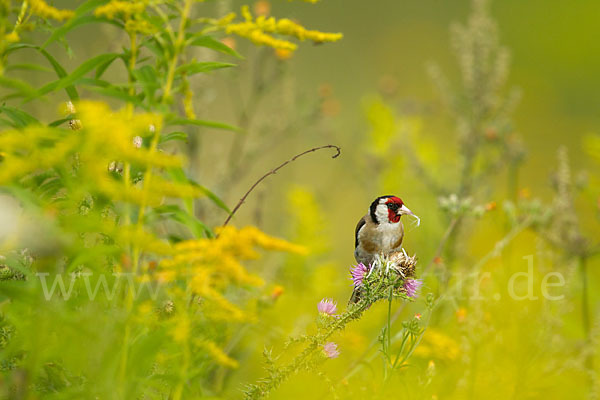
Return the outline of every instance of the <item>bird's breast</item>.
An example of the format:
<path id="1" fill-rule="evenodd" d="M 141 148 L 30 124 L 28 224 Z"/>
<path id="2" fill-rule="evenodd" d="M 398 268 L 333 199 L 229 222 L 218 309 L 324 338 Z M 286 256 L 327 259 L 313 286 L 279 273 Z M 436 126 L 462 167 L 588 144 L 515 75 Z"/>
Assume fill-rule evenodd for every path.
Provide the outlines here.
<path id="1" fill-rule="evenodd" d="M 379 246 L 382 253 L 387 253 L 400 247 L 402 242 L 403 236 L 403 228 L 401 222 L 393 223 L 394 224 L 389 223 L 379 224 L 376 229 L 376 235 Z"/>

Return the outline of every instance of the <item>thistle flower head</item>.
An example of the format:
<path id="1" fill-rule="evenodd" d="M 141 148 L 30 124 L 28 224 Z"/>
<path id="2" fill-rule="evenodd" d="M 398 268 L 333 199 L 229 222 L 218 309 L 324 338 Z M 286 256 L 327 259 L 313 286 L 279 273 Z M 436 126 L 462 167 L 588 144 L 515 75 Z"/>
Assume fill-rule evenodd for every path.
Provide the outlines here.
<path id="1" fill-rule="evenodd" d="M 328 315 L 334 315 L 337 311 L 337 304 L 331 299 L 327 299 L 325 298 L 320 301 L 318 305 L 318 309 L 319 313 L 327 314 Z"/>
<path id="2" fill-rule="evenodd" d="M 411 298 L 415 298 L 417 294 L 417 292 L 423 284 L 421 280 L 415 279 L 406 279 L 403 285 L 403 287 L 406 291 L 407 296 Z"/>
<path id="3" fill-rule="evenodd" d="M 337 344 L 333 342 L 328 342 L 323 345 L 323 351 L 325 355 L 329 358 L 336 358 L 339 356 L 340 352 L 338 351 Z"/>
<path id="4" fill-rule="evenodd" d="M 360 263 L 350 269 L 351 277 L 352 280 L 355 287 L 359 287 L 363 285 L 364 280 L 368 273 L 370 268 L 366 266 L 362 263 Z"/>

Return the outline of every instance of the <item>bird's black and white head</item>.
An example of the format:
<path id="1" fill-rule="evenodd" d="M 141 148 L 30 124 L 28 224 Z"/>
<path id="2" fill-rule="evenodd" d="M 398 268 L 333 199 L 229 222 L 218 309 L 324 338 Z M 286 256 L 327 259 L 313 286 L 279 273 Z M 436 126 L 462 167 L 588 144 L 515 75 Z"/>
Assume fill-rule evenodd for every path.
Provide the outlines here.
<path id="1" fill-rule="evenodd" d="M 370 215 L 374 223 L 379 224 L 394 224 L 399 223 L 402 215 L 411 215 L 416 217 L 404 204 L 402 200 L 398 197 L 390 195 L 381 196 L 373 201 L 370 207 Z"/>

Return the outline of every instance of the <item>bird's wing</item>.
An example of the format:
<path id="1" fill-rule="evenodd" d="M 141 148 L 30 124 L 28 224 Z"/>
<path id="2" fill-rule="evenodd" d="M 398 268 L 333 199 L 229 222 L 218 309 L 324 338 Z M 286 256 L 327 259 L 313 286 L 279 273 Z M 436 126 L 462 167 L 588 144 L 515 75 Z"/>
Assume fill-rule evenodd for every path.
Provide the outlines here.
<path id="1" fill-rule="evenodd" d="M 366 218 L 364 217 L 360 219 L 356 227 L 355 232 L 355 249 L 358 245 L 358 236 L 361 229 L 362 228 L 363 228 L 366 223 Z"/>

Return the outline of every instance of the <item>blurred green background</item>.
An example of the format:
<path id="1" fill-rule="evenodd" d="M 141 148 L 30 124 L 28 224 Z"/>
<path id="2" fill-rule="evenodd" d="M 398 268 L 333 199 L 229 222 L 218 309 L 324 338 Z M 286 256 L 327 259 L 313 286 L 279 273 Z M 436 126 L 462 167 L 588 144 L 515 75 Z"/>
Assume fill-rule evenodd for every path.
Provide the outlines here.
<path id="1" fill-rule="evenodd" d="M 324 106 L 326 117 L 315 126 L 288 132 L 281 141 L 255 139 L 265 151 L 249 168 L 248 176 L 227 197 L 232 205 L 255 178 L 293 154 L 314 146 L 330 143 L 342 146 L 342 158 L 333 161 L 325 154 L 314 154 L 272 177 L 247 202 L 237 219 L 237 224 L 260 223 L 264 230 L 325 250 L 300 266 L 289 261 L 275 277 L 287 289 L 264 329 L 273 333 L 270 341 L 261 332 L 248 348 L 281 344 L 279 328 L 299 335 L 312 320 L 317 300 L 331 296 L 343 305 L 351 290 L 347 285 L 347 267 L 353 263 L 353 226 L 375 197 L 389 192 L 401 196 L 412 210 L 422 217 L 422 226 L 408 228 L 404 244 L 409 253 L 418 253 L 423 267 L 429 263 L 446 225 L 435 196 L 402 161 L 381 167 L 372 157 L 365 109 L 374 96 L 382 95 L 398 115 L 420 118 L 421 128 L 415 142 L 422 145 L 426 162 L 445 172 L 438 179 L 452 181 L 452 172 L 457 168 L 456 127 L 443 110 L 427 72 L 427 64 L 437 63 L 453 85 L 458 85 L 459 73 L 448 30 L 452 23 L 466 21 L 470 6 L 468 1 L 390 1 L 324 1 L 315 6 L 298 2 L 272 2 L 272 15 L 287 15 L 315 29 L 344 32 L 344 40 L 331 46 L 302 46 L 286 66 L 292 83 L 282 84 L 274 91 L 285 100 L 288 90 L 309 98 L 325 90 L 338 102 Z M 581 350 L 587 347 L 582 330 L 581 301 L 582 284 L 573 263 L 544 245 L 530 230 L 518 235 L 499 257 L 493 257 L 482 269 L 491 273 L 489 281 L 482 281 L 484 300 L 475 302 L 450 294 L 441 301 L 412 368 L 386 386 L 380 382 L 382 368 L 376 357 L 347 380 L 348 369 L 376 337 L 385 322 L 387 305 L 380 305 L 340 337 L 342 356 L 328 366 L 331 379 L 346 389 L 342 397 L 364 398 L 394 395 L 416 398 L 592 398 L 598 389 L 597 367 L 586 365 Z M 599 166 L 584 150 L 583 137 L 599 129 L 600 52 L 597 40 L 600 4 L 589 1 L 579 3 L 498 1 L 491 3 L 491 14 L 498 24 L 500 43 L 510 49 L 511 59 L 507 88 L 518 87 L 522 97 L 513 115 L 515 133 L 522 139 L 527 155 L 517 183 L 520 196 L 551 204 L 558 147 L 567 146 L 574 181 L 590 183 L 574 197 L 581 225 L 593 243 L 600 236 L 597 181 Z M 462 256 L 451 269 L 451 282 L 460 281 L 506 232 L 506 218 L 501 214 L 504 201 L 511 198 L 504 171 L 484 184 L 490 188 L 475 196 L 480 203 L 496 201 L 499 209 L 470 224 L 459 240 Z M 536 301 L 506 299 L 507 285 L 513 273 L 527 271 L 527 255 L 533 255 Z M 307 379 L 321 380 L 304 373 L 276 393 L 274 398 L 291 398 L 315 393 L 327 398 L 327 382 L 308 384 Z M 540 301 L 540 280 L 549 271 L 558 271 L 566 275 L 566 286 L 553 292 L 566 295 L 563 301 Z M 589 261 L 590 313 L 598 321 L 598 257 Z M 310 217 L 302 197 L 303 190 L 311 193 L 321 219 Z M 443 295 L 436 278 L 429 278 L 423 291 Z M 416 303 L 402 314 L 404 320 L 423 310 L 423 303 Z M 277 118 L 264 103 L 263 114 L 258 113 L 257 119 Z M 212 111 L 219 115 L 230 96 L 216 103 Z M 303 226 L 302 220 L 319 221 L 318 229 Z M 595 322 L 593 345 L 597 351 L 598 322 Z M 399 145 L 396 156 L 403 158 L 403 148 Z M 207 180 L 214 171 L 205 169 Z M 382 177 L 397 174 L 397 180 Z M 297 108 L 305 104 L 296 99 Z"/>
<path id="2" fill-rule="evenodd" d="M 232 206 L 258 177 L 299 152 L 328 143 L 342 147 L 342 157 L 332 160 L 327 150 L 308 155 L 270 177 L 248 198 L 233 222 L 238 226 L 256 225 L 266 232 L 310 247 L 311 253 L 307 258 L 277 256 L 250 266 L 269 282 L 265 294 L 280 284 L 285 290 L 256 326 L 248 327 L 232 351 L 242 367 L 223 379 L 227 395 L 238 398 L 242 385 L 263 376 L 261 354 L 265 346 L 279 352 L 286 337 L 311 332 L 319 299 L 330 296 L 343 307 L 351 293 L 348 269 L 353 263 L 354 226 L 375 197 L 386 194 L 397 194 L 423 221 L 418 228 L 406 221 L 405 249 L 418 255 L 422 267 L 431 263 L 447 225 L 436 196 L 403 162 L 405 147 L 394 147 L 394 160 L 374 157 L 366 109 L 380 96 L 399 118 L 419 123 L 418 133 L 411 136 L 426 164 L 439 173 L 438 180 L 451 182 L 456 178 L 457 156 L 456 126 L 443 109 L 426 70 L 428 64 L 437 63 L 453 85 L 458 86 L 459 74 L 448 31 L 453 22 L 465 22 L 470 8 L 469 1 L 364 1 L 324 0 L 316 4 L 273 0 L 270 4 L 271 15 L 296 19 L 309 28 L 345 34 L 342 42 L 318 46 L 304 45 L 288 60 L 278 60 L 271 49 L 257 48 L 236 38 L 235 47 L 246 56 L 237 70 L 215 73 L 194 83 L 197 117 L 247 125 L 246 133 L 203 131 L 194 136 L 190 157 L 192 174 Z M 342 398 L 383 398 L 391 395 L 412 398 L 596 398 L 598 391 L 599 288 L 598 257 L 588 260 L 589 303 L 592 326 L 589 338 L 582 329 L 580 294 L 583 288 L 574 263 L 530 231 L 520 232 L 501 254 L 480 266 L 491 275 L 481 282 L 482 299 L 474 301 L 450 291 L 441 281 L 444 276 L 455 285 L 508 233 L 505 200 L 518 200 L 510 190 L 505 171 L 501 171 L 473 195 L 477 204 L 496 202 L 497 208 L 466 224 L 457 240 L 458 255 L 451 265 L 434 265 L 422 291 L 440 298 L 421 345 L 410 365 L 384 384 L 376 340 L 386 320 L 387 304 L 375 305 L 363 319 L 336 337 L 343 355 L 327 363 L 324 377 L 304 373 L 283 385 L 272 398 L 330 397 L 327 387 L 334 381 Z M 559 147 L 566 145 L 574 181 L 583 183 L 574 204 L 584 234 L 596 245 L 599 237 L 599 164 L 584 152 L 583 137 L 600 131 L 600 78 L 600 2 L 528 1 L 504 0 L 491 3 L 491 14 L 498 24 L 500 41 L 511 53 L 510 74 L 505 88 L 518 87 L 522 96 L 511 119 L 527 153 L 517 184 L 519 199 L 539 198 L 546 206 L 553 202 L 552 182 Z M 84 27 L 67 35 L 73 50 L 71 70 L 84 59 L 121 45 L 111 26 Z M 528 255 L 533 255 L 536 300 L 515 300 L 507 297 L 506 287 L 513 273 L 526 271 Z M 545 301 L 540 295 L 540 279 L 550 270 L 563 273 L 567 284 L 553 293 L 566 295 L 562 301 Z M 251 93 L 257 72 L 279 76 L 258 99 Z M 209 2 L 203 5 L 210 15 L 221 15 L 229 9 L 238 10 L 242 2 Z M 393 329 L 417 313 L 425 313 L 422 298 L 403 310 Z M 215 226 L 227 217 L 206 204 L 198 216 Z M 51 117 L 57 110 L 52 103 L 30 105 Z M 239 173 L 231 175 L 232 161 L 241 162 Z M 235 148 L 240 135 L 245 135 L 243 151 Z M 111 66 L 111 76 L 123 76 L 124 71 Z M 241 116 L 250 103 L 251 119 Z M 521 280 L 519 294 L 528 289 Z M 589 353 L 596 362 L 589 365 Z"/>

